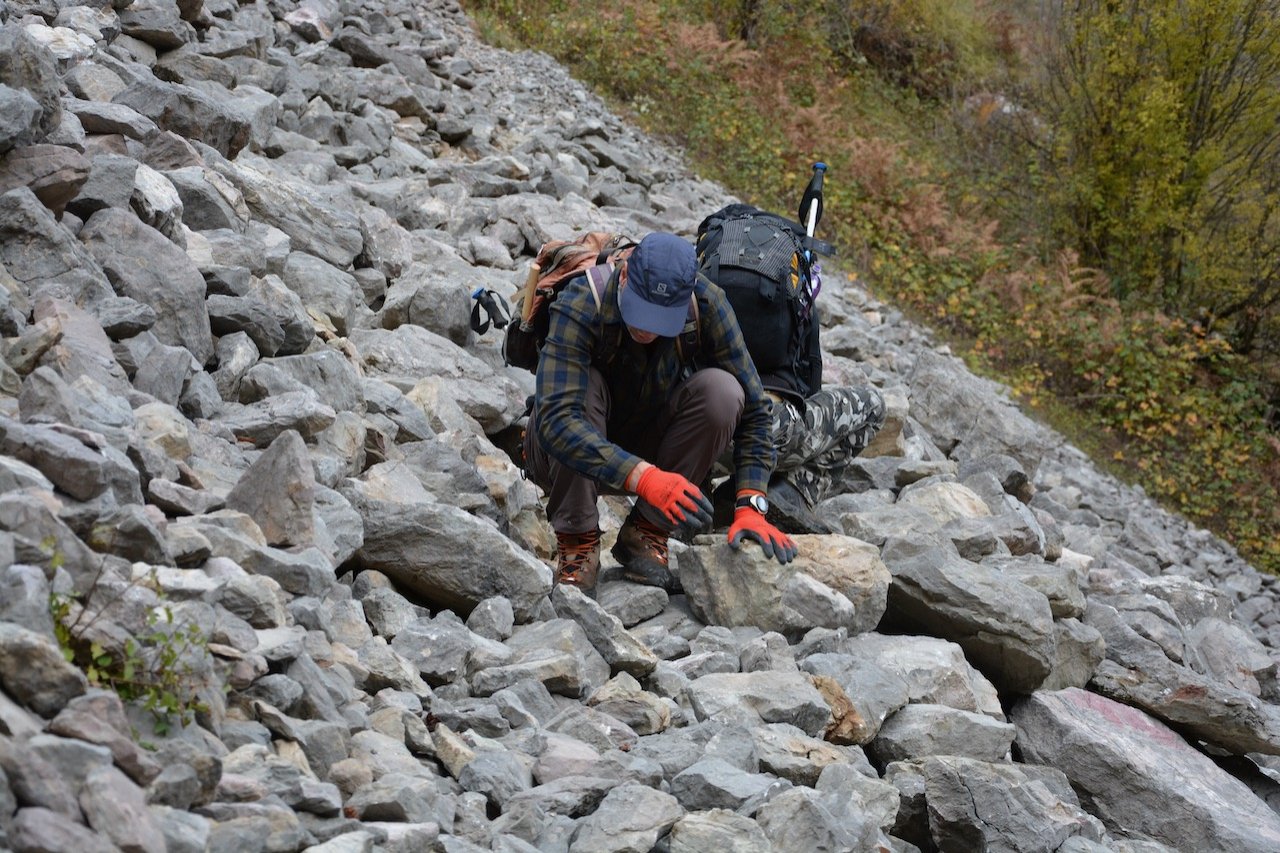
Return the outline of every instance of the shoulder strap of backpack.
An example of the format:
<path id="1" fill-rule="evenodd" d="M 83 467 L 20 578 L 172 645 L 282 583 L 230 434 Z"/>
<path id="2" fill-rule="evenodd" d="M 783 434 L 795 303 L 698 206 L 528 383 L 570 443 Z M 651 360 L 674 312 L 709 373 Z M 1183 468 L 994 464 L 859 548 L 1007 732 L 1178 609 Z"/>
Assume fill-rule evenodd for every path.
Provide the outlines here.
<path id="1" fill-rule="evenodd" d="M 586 270 L 586 274 L 598 314 L 602 308 L 604 294 L 614 271 L 614 264 L 606 262 L 593 266 Z"/>
<path id="2" fill-rule="evenodd" d="M 603 303 L 604 297 L 610 283 L 616 275 L 616 265 L 611 260 L 594 266 L 585 271 L 599 317 Z M 613 361 L 619 351 L 621 342 L 621 327 L 610 341 L 602 338 L 603 350 L 598 356 L 600 363 L 607 366 Z"/>
<path id="3" fill-rule="evenodd" d="M 700 314 L 696 291 L 691 295 L 686 317 L 686 321 L 676 341 L 677 352 L 682 365 L 688 366 L 693 362 L 700 350 Z"/>

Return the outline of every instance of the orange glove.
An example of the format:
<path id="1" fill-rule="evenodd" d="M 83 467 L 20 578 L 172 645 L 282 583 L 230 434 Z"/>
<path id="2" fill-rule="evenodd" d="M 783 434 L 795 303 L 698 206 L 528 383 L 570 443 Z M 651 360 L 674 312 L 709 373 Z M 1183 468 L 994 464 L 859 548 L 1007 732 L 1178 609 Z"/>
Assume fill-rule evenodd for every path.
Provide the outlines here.
<path id="1" fill-rule="evenodd" d="M 735 509 L 733 522 L 728 532 L 729 545 L 736 550 L 744 539 L 752 539 L 759 543 L 765 555 L 774 557 L 782 564 L 790 563 L 798 553 L 798 548 L 792 539 L 769 522 L 761 513 L 751 506 L 740 506 Z"/>
<path id="2" fill-rule="evenodd" d="M 698 529 L 709 525 L 712 519 L 712 505 L 699 488 L 678 473 L 665 471 L 650 465 L 640 476 L 635 487 L 636 494 L 656 508 L 674 525 Z"/>

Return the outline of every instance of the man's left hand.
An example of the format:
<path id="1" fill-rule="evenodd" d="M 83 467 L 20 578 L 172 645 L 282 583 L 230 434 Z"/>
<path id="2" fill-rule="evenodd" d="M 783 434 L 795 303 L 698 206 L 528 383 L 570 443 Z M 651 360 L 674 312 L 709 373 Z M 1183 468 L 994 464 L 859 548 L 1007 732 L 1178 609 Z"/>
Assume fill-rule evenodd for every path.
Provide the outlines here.
<path id="1" fill-rule="evenodd" d="M 767 521 L 765 517 L 752 507 L 746 506 L 736 508 L 733 522 L 728 532 L 728 544 L 736 550 L 744 539 L 751 539 L 759 543 L 765 555 L 774 557 L 782 564 L 790 563 L 798 553 L 798 548 L 792 539 Z"/>

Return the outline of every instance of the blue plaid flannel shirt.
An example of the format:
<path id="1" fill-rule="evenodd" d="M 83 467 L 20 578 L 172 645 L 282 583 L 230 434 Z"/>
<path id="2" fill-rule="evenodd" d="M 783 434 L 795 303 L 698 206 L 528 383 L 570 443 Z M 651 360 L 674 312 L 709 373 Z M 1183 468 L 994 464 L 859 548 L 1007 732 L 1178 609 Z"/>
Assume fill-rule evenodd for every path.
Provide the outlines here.
<path id="1" fill-rule="evenodd" d="M 536 380 L 537 437 L 553 458 L 604 486 L 623 491 L 626 478 L 641 459 L 614 444 L 590 424 L 584 415 L 589 368 L 606 343 L 626 334 L 617 300 L 617 275 L 612 276 L 598 311 L 587 277 L 579 276 L 567 283 L 551 305 L 549 332 L 541 351 Z M 695 288 L 699 309 L 700 345 L 697 368 L 719 367 L 737 378 L 745 390 L 745 406 L 733 439 L 737 488 L 765 491 L 775 460 L 771 438 L 772 408 L 747 349 L 732 308 L 718 286 L 700 276 Z M 662 405 L 679 382 L 683 365 L 674 345 L 651 365 L 637 392 L 639 407 Z"/>

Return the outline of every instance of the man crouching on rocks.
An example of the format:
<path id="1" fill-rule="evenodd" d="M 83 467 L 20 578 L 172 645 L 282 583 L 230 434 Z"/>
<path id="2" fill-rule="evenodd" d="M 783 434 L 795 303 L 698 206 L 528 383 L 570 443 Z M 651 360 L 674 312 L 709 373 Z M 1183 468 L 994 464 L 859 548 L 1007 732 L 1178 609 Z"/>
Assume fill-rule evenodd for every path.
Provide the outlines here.
<path id="1" fill-rule="evenodd" d="M 638 495 L 612 550 L 626 579 L 679 593 L 681 585 L 668 566 L 668 541 L 673 532 L 700 530 L 710 522 L 712 506 L 698 486 L 729 442 L 734 442 L 736 508 L 727 539 L 735 549 L 747 538 L 784 564 L 796 556 L 796 543 L 766 520 L 764 495 L 774 463 L 770 407 L 733 312 L 722 292 L 699 274 L 693 245 L 672 233 L 652 233 L 603 280 L 602 271 L 579 276 L 567 284 L 550 307 L 550 328 L 538 363 L 534 406 L 526 433 L 524 450 L 528 474 L 548 495 L 547 514 L 558 539 L 556 581 L 593 592 L 600 564 L 599 491 Z"/>

